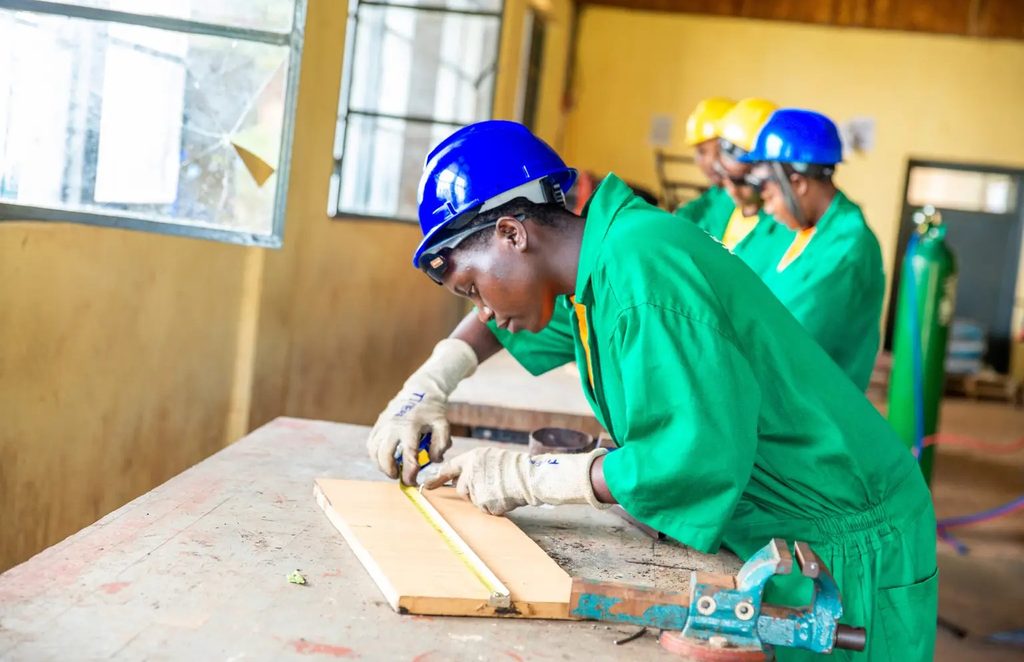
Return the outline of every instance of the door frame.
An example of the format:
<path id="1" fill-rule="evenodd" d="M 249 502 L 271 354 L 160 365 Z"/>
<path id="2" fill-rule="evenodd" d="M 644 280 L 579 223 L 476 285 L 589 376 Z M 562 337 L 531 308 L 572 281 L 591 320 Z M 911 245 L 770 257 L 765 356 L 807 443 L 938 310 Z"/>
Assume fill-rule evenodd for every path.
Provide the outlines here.
<path id="1" fill-rule="evenodd" d="M 913 214 L 917 208 L 909 204 L 908 199 L 910 174 L 914 167 L 928 167 L 952 170 L 1008 175 L 1016 178 L 1016 207 L 1014 213 L 1024 230 L 1024 168 L 1018 168 L 978 163 L 945 161 L 930 159 L 909 158 L 905 169 L 904 184 L 902 190 L 902 210 L 899 223 L 896 249 L 892 266 L 892 278 L 883 339 L 883 348 L 891 352 L 894 326 L 903 261 L 908 243 L 914 229 Z M 1017 275 L 1018 281 L 1024 265 L 1024 256 L 1018 255 Z M 1010 362 L 1012 371 L 1013 357 L 1011 352 Z M 941 213 L 942 207 L 935 207 Z M 1017 283 L 1013 283 L 1016 292 Z M 1011 327 L 1014 322 L 1011 316 Z M 1021 237 L 1018 241 L 1024 242 Z"/>

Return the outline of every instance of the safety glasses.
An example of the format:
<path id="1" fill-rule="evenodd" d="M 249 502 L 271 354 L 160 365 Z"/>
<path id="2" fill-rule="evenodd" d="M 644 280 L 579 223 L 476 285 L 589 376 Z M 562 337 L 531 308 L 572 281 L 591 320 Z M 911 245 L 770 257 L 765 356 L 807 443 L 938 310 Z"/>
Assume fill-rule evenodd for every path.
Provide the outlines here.
<path id="1" fill-rule="evenodd" d="M 486 223 L 474 224 L 475 219 L 481 214 L 519 198 L 538 204 L 557 204 L 565 207 L 565 195 L 558 183 L 552 177 L 541 177 L 504 192 L 487 200 L 479 206 L 469 210 L 448 224 L 445 230 L 448 235 L 423 252 L 419 259 L 419 266 L 436 284 L 443 284 L 443 278 L 449 267 L 451 251 L 467 238 L 476 233 L 495 226 L 498 219 Z M 513 217 L 522 222 L 526 219 L 525 215 L 517 215 Z"/>
<path id="2" fill-rule="evenodd" d="M 761 169 L 761 166 L 755 166 L 745 177 L 745 182 L 759 193 L 763 192 L 765 185 L 772 177 L 770 169 L 767 168 Z"/>
<path id="3" fill-rule="evenodd" d="M 738 161 L 749 152 L 746 150 L 723 138 L 719 138 L 719 149 L 722 154 L 733 160 Z"/>
<path id="4" fill-rule="evenodd" d="M 495 227 L 500 219 L 496 218 L 492 221 L 465 227 L 442 240 L 421 255 L 418 266 L 438 285 L 442 285 L 444 276 L 447 272 L 451 264 L 450 256 L 453 250 L 469 237 L 477 233 Z M 512 217 L 521 222 L 525 221 L 526 215 L 520 214 Z"/>
<path id="5" fill-rule="evenodd" d="M 796 163 L 768 162 L 759 162 L 747 177 L 749 184 L 762 188 L 767 181 L 772 180 L 779 182 L 788 181 L 795 175 L 800 175 L 812 179 L 827 179 L 834 174 L 835 167 L 831 165 Z"/>
<path id="6" fill-rule="evenodd" d="M 724 166 L 720 162 L 716 162 L 712 165 L 715 172 L 725 179 L 727 179 L 735 186 L 752 186 L 760 190 L 759 186 L 763 183 L 753 178 L 750 173 L 738 177 L 730 175 Z"/>

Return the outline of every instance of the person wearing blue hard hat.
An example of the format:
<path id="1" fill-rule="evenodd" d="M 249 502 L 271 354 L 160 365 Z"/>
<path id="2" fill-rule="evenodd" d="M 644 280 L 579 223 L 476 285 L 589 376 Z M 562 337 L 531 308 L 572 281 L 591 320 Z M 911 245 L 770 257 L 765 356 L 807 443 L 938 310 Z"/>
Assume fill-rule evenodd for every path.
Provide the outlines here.
<path id="1" fill-rule="evenodd" d="M 779 252 L 762 275 L 764 282 L 862 391 L 868 387 L 879 347 L 879 328 L 885 282 L 880 246 L 859 208 L 832 182 L 836 167 L 842 160 L 842 145 L 837 126 L 826 116 L 810 110 L 788 108 L 776 110 L 759 132 L 754 147 L 742 160 L 755 165 L 752 175 L 761 188 L 765 211 L 795 233 L 790 243 Z"/>
<path id="2" fill-rule="evenodd" d="M 524 126 L 512 122 L 495 121 L 476 124 L 451 135 L 427 155 L 425 167 L 438 173 L 434 179 L 422 178 L 419 193 L 419 219 L 424 237 L 413 258 L 414 265 L 442 274 L 447 264 L 447 255 L 469 237 L 481 234 L 478 218 L 517 196 L 533 202 L 543 209 L 564 208 L 565 195 L 575 183 L 577 171 L 568 167 L 550 147 L 535 138 Z M 407 482 L 416 472 L 415 458 L 421 433 L 431 431 L 429 455 L 437 462 L 451 443 L 447 415 L 448 398 L 461 380 L 472 374 L 479 363 L 506 347 L 533 375 L 576 361 L 571 324 L 571 306 L 565 296 L 545 298 L 544 323 L 506 318 L 497 321 L 485 306 L 480 314 L 469 313 L 448 338 L 439 342 L 428 360 L 407 379 L 400 391 L 381 413 L 367 443 L 371 453 L 385 473 L 397 478 L 399 465 L 393 454 L 399 446 L 408 454 L 402 464 Z M 501 153 L 517 154 L 516 161 L 498 158 Z M 528 326 L 537 332 L 509 333 Z"/>
<path id="3" fill-rule="evenodd" d="M 415 482 L 417 442 L 423 432 L 444 433 L 430 449 L 433 460 L 444 459 L 427 490 L 453 480 L 458 493 L 488 513 L 501 514 L 524 505 L 588 504 L 601 509 L 617 502 L 639 521 L 703 552 L 715 552 L 723 543 L 746 560 L 773 537 L 809 542 L 833 571 L 843 595 L 843 623 L 869 628 L 868 651 L 851 659 L 929 660 L 935 623 L 935 520 L 928 489 L 910 453 L 874 407 L 744 263 L 694 224 L 674 222 L 672 214 L 643 202 L 620 178 L 610 173 L 595 191 L 586 219 L 567 211 L 562 199 L 575 174 L 552 149 L 518 123 L 491 120 L 459 129 L 428 155 L 421 180 L 419 209 L 423 238 L 412 260 L 432 281 L 475 303 L 480 321 L 495 325 L 488 340 L 458 328 L 408 381 L 378 420 L 368 441 L 368 452 L 389 476 L 398 477 L 393 454 L 401 447 L 405 483 Z M 513 356 L 530 356 L 534 372 L 562 364 L 559 354 L 542 361 L 551 319 L 562 313 L 570 318 L 572 347 L 586 397 L 595 415 L 619 448 L 574 455 L 539 455 L 483 446 L 443 459 L 448 444 L 443 412 L 450 389 L 496 349 L 496 338 L 516 337 Z M 790 605 L 806 598 L 798 588 L 787 587 L 775 598 Z M 799 659 L 799 649 L 779 648 L 778 660 Z"/>

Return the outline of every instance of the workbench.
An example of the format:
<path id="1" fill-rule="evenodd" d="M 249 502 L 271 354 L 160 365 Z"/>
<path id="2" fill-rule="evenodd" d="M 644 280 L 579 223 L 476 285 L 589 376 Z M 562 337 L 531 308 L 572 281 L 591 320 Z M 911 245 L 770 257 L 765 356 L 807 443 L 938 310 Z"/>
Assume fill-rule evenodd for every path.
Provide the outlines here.
<path id="1" fill-rule="evenodd" d="M 650 635 L 619 647 L 612 640 L 633 632 L 632 628 L 585 622 L 401 616 L 387 607 L 379 590 L 313 500 L 313 480 L 321 476 L 385 480 L 365 454 L 366 427 L 281 417 L 24 563 L 0 575 L 0 659 L 298 659 L 313 656 L 397 660 L 523 660 L 570 656 L 575 659 L 672 659 Z M 740 561 L 727 553 L 707 557 L 673 542 L 655 542 L 618 518 L 585 506 L 517 509 L 511 518 L 572 575 L 645 584 L 669 590 L 686 589 L 691 569 L 733 573 Z M 289 583 L 286 576 L 297 568 L 307 577 L 307 586 Z M 452 452 L 491 442 L 457 439 Z"/>
<path id="2" fill-rule="evenodd" d="M 575 364 L 568 364 L 535 377 L 522 367 L 508 352 L 503 350 L 482 363 L 474 374 L 460 383 L 449 399 L 448 420 L 454 426 L 529 433 L 544 426 L 573 429 L 597 436 L 602 430 L 583 393 L 579 374 Z"/>

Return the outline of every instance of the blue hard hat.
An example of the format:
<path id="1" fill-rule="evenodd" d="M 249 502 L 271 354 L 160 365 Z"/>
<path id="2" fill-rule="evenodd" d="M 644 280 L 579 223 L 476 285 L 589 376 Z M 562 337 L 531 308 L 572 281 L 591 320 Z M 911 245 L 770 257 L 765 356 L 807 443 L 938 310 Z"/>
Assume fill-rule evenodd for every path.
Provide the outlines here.
<path id="1" fill-rule="evenodd" d="M 548 177 L 559 188 L 561 196 L 568 191 L 576 180 L 577 170 L 568 167 L 555 151 L 521 124 L 512 121 L 490 120 L 463 127 L 441 142 L 426 158 L 418 192 L 418 217 L 424 237 L 414 254 L 413 264 L 418 267 L 421 255 L 435 243 L 444 238 L 446 228 L 455 229 L 479 213 L 511 199 L 503 195 L 528 183 Z"/>
<path id="2" fill-rule="evenodd" d="M 836 124 L 825 115 L 814 111 L 794 108 L 784 108 L 775 111 L 760 130 L 751 151 L 741 158 L 742 162 L 774 161 L 784 163 L 796 163 L 826 165 L 833 165 L 842 161 L 842 143 Z"/>

